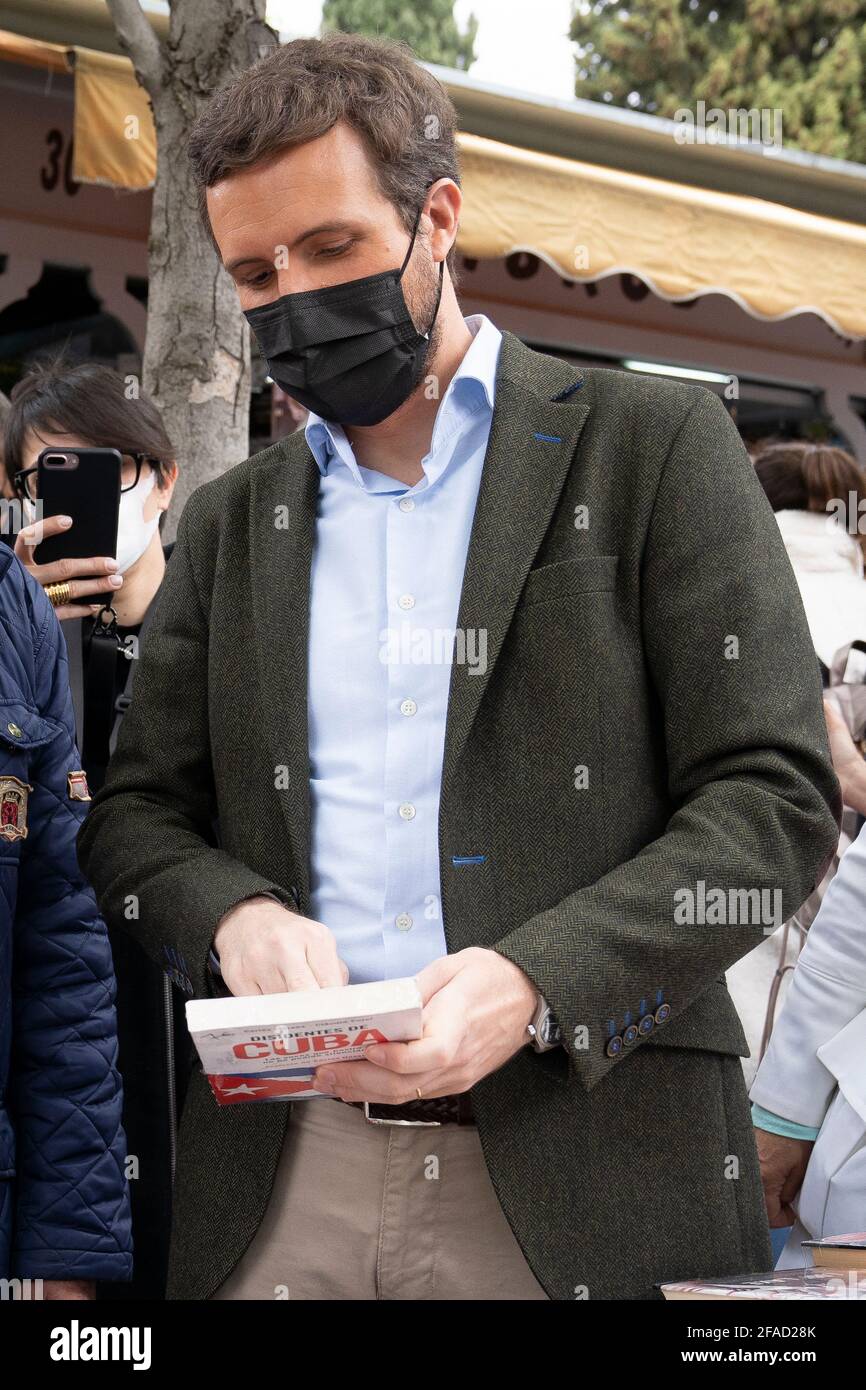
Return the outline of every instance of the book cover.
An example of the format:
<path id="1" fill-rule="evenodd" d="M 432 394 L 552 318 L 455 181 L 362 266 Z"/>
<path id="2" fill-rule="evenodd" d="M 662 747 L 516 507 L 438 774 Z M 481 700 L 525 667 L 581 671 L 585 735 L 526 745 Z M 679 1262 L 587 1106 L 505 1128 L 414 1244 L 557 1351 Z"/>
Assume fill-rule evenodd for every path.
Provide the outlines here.
<path id="1" fill-rule="evenodd" d="M 314 1072 L 326 1061 L 362 1060 L 365 1047 L 373 1043 L 416 1040 L 422 1033 L 422 1002 L 416 979 L 406 978 L 308 991 L 187 1001 L 186 1021 L 214 1095 L 220 1105 L 314 1098 L 325 1094 L 314 1089 Z"/>
<path id="2" fill-rule="evenodd" d="M 855 1270 L 829 1270 L 809 1267 L 777 1270 L 763 1273 L 752 1273 L 741 1275 L 657 1284 L 667 1300 L 715 1301 L 837 1300 L 851 1299 L 866 1301 L 866 1279 Z"/>

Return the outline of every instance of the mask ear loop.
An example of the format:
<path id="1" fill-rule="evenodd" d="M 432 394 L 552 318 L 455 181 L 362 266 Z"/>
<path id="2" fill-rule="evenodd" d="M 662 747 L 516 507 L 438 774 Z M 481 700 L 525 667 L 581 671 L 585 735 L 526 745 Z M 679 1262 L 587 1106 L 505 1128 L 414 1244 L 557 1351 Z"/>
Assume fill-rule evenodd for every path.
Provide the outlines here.
<path id="1" fill-rule="evenodd" d="M 402 279 L 413 249 L 421 216 L 423 211 L 423 206 L 417 214 L 410 241 L 404 260 L 401 266 L 398 278 Z"/>
<path id="2" fill-rule="evenodd" d="M 430 324 L 427 331 L 423 336 L 428 339 L 435 323 L 441 299 L 442 290 L 444 279 L 444 267 L 445 263 L 444 259 L 440 263 L 440 270 L 438 280 L 438 287 L 437 298 Z"/>
<path id="3" fill-rule="evenodd" d="M 444 258 L 440 263 L 440 269 L 438 279 L 438 285 L 437 298 L 432 317 L 428 329 L 422 336 L 428 338 L 437 317 L 444 280 L 444 267 L 445 263 Z M 402 279 L 413 249 L 421 216 L 423 211 L 423 206 L 418 212 L 414 226 L 410 243 L 400 270 L 398 279 Z"/>

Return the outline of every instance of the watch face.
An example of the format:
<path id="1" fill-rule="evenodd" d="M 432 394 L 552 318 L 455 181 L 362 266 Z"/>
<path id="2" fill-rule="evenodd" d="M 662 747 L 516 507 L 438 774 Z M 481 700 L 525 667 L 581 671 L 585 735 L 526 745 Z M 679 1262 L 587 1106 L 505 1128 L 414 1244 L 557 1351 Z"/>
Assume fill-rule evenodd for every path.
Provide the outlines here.
<path id="1" fill-rule="evenodd" d="M 548 1010 L 541 1021 L 539 1032 L 542 1042 L 549 1045 L 557 1045 L 560 1041 L 560 1028 L 552 1012 Z"/>

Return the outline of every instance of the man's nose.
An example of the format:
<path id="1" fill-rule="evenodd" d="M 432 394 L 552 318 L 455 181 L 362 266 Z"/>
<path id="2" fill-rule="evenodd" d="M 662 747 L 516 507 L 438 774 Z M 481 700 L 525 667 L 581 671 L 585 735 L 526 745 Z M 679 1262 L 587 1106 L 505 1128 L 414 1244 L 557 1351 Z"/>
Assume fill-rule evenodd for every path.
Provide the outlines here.
<path id="1" fill-rule="evenodd" d="M 275 298 L 288 294 L 296 292 L 299 287 L 298 282 L 297 268 L 290 265 L 282 265 L 278 263 L 276 267 L 276 284 L 277 288 Z"/>
<path id="2" fill-rule="evenodd" d="M 274 261 L 276 288 L 273 298 L 278 298 L 284 295 L 302 292 L 319 288 L 330 282 L 326 275 L 301 257 L 294 257 L 284 252 Z"/>
<path id="3" fill-rule="evenodd" d="M 277 296 L 305 291 L 316 287 L 317 279 L 303 259 L 284 252 L 275 262 L 275 269 L 277 289 Z"/>

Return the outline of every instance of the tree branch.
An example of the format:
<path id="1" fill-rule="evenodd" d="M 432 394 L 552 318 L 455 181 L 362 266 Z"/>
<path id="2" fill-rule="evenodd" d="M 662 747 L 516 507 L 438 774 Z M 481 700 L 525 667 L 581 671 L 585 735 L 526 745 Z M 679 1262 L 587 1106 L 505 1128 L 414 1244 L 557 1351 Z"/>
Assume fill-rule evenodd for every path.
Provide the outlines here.
<path id="1" fill-rule="evenodd" d="M 139 81 L 153 101 L 158 94 L 162 84 L 162 59 L 160 43 L 137 0 L 105 0 L 111 14 L 119 43 L 130 58 Z"/>

